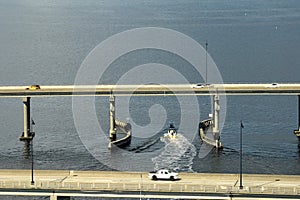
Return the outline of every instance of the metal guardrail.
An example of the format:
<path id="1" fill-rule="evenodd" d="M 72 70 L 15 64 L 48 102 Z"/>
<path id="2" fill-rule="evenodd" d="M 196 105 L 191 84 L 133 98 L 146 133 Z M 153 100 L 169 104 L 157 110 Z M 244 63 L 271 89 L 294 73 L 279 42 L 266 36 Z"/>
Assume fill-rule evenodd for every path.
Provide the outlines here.
<path id="1" fill-rule="evenodd" d="M 160 192 L 188 192 L 211 193 L 236 193 L 259 194 L 286 195 L 300 195 L 300 186 L 288 187 L 257 186 L 245 187 L 241 190 L 237 187 L 233 186 L 215 185 L 203 185 L 189 184 L 177 182 L 171 183 L 167 182 L 139 183 L 121 183 L 117 182 L 113 183 L 109 182 L 75 182 L 41 181 L 37 180 L 34 185 L 30 185 L 30 181 L 26 182 L 22 181 L 12 181 L 0 180 L 0 189 L 38 189 L 51 190 L 75 190 L 98 191 L 137 191 Z"/>

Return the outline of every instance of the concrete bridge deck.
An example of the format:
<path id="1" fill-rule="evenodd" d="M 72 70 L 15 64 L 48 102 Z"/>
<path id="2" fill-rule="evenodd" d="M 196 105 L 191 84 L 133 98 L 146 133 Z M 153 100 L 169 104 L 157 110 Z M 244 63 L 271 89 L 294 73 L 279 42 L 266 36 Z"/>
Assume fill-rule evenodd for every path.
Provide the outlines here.
<path id="1" fill-rule="evenodd" d="M 206 85 L 186 84 L 170 84 L 162 85 L 158 84 L 140 85 L 66 85 L 62 86 L 58 85 L 49 86 L 43 85 L 35 87 L 27 86 L 0 86 L 0 97 L 22 97 L 29 96 L 27 97 L 42 96 L 94 96 L 92 95 L 101 96 L 109 96 L 113 93 L 114 96 L 126 96 L 130 95 L 149 96 L 156 95 L 154 96 L 165 95 L 210 95 L 214 94 L 225 95 L 293 95 L 300 95 L 300 83 L 291 83 L 289 84 L 210 84 Z"/>
<path id="2" fill-rule="evenodd" d="M 23 190 L 29 192 L 41 191 L 58 192 L 70 191 L 79 193 L 83 191 L 98 192 L 102 191 L 115 192 L 136 192 L 168 193 L 193 194 L 197 193 L 202 194 L 215 194 L 262 195 L 271 196 L 276 195 L 283 196 L 300 197 L 300 176 L 294 175 L 269 175 L 247 174 L 243 174 L 243 189 L 239 189 L 239 174 L 222 174 L 200 173 L 179 173 L 181 180 L 175 181 L 153 181 L 148 178 L 148 173 L 144 172 L 127 172 L 105 171 L 76 171 L 54 170 L 34 170 L 34 185 L 31 185 L 31 170 L 0 170 L 0 191 Z"/>

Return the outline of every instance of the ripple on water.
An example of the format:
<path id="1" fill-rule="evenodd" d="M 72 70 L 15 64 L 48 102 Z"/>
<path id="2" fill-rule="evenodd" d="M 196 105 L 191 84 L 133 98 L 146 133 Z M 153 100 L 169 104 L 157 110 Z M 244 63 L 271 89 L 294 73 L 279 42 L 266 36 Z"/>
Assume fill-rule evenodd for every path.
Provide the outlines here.
<path id="1" fill-rule="evenodd" d="M 157 170 L 159 169 L 166 168 L 177 171 L 184 171 L 193 172 L 192 168 L 193 162 L 193 160 L 197 153 L 196 154 L 196 149 L 194 145 L 187 140 L 183 135 L 178 133 L 176 138 L 174 139 L 170 139 L 163 137 L 161 137 L 161 141 L 165 143 L 165 145 L 164 149 L 161 153 L 161 154 L 156 157 L 152 158 L 152 160 L 154 164 L 154 169 Z"/>

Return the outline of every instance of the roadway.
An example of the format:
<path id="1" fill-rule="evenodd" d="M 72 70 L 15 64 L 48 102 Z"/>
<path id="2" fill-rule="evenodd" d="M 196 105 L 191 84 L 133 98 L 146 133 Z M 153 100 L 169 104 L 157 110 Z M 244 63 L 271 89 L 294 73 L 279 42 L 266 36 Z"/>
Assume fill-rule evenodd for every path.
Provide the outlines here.
<path id="1" fill-rule="evenodd" d="M 211 95 L 215 94 L 224 95 L 300 95 L 300 83 L 291 83 L 289 84 L 210 84 L 206 85 L 186 84 L 172 84 L 162 85 L 158 84 L 138 85 L 57 85 L 47 86 L 42 85 L 38 87 L 22 86 L 0 86 L 0 97 L 28 97 L 59 96 L 109 96 L 112 94 L 116 96 L 128 96 L 137 95 L 143 96 L 184 95 Z"/>
<path id="2" fill-rule="evenodd" d="M 31 170 L 0 170 L 0 195 L 15 191 L 32 192 L 64 193 L 92 194 L 99 195 L 99 192 L 107 192 L 127 194 L 139 194 L 158 195 L 177 194 L 188 196 L 198 195 L 199 200 L 199 194 L 209 196 L 213 195 L 226 196 L 230 195 L 237 196 L 281 197 L 290 198 L 299 197 L 300 193 L 300 175 L 270 175 L 248 174 L 243 174 L 243 189 L 239 189 L 239 174 L 223 174 L 201 173 L 179 173 L 181 179 L 176 181 L 153 181 L 148 178 L 148 173 L 144 172 L 129 172 L 107 171 L 77 171 L 55 170 L 34 170 L 34 185 L 30 185 L 31 179 Z"/>

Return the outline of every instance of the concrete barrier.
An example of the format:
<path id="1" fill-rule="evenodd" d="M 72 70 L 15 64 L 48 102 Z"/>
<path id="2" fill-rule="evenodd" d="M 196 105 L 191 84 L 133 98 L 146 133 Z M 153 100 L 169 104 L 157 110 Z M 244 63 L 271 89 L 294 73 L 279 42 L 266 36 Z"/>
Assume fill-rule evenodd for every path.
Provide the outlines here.
<path id="1" fill-rule="evenodd" d="M 118 134 L 125 134 L 125 136 L 121 138 L 116 140 L 117 141 L 112 141 L 110 145 L 109 145 L 111 149 L 114 146 L 118 147 L 122 147 L 127 146 L 131 143 L 132 130 L 131 129 L 131 124 L 129 123 L 118 120 L 115 120 L 115 124 L 117 129 Z"/>
<path id="2" fill-rule="evenodd" d="M 200 137 L 203 142 L 212 146 L 214 146 L 221 149 L 223 148 L 221 142 L 220 143 L 219 139 L 215 140 L 212 139 L 207 137 L 205 131 L 207 131 L 210 127 L 211 125 L 212 127 L 212 119 L 208 119 L 201 121 L 199 124 L 199 133 Z"/>

